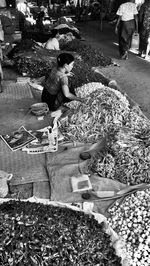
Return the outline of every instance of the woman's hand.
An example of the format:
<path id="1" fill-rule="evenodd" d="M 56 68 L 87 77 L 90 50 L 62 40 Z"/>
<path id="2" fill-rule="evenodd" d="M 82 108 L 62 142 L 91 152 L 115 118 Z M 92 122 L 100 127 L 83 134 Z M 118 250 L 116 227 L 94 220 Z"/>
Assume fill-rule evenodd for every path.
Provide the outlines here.
<path id="1" fill-rule="evenodd" d="M 74 75 L 74 73 L 70 72 L 69 73 L 65 73 L 65 74 L 61 76 L 63 77 L 73 77 Z"/>

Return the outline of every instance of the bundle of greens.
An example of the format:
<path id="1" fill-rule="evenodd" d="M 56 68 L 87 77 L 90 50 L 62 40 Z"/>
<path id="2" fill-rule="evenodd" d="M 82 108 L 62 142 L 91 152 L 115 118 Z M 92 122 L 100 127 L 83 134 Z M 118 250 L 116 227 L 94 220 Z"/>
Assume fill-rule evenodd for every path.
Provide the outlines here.
<path id="1" fill-rule="evenodd" d="M 111 64 L 112 62 L 111 58 L 108 57 L 103 55 L 103 53 L 97 49 L 94 48 L 89 45 L 85 44 L 83 44 L 80 40 L 76 39 L 73 40 L 61 46 L 61 48 L 62 50 L 71 51 L 77 52 L 81 57 L 85 63 L 87 63 L 90 67 L 99 66 L 105 67 L 106 66 Z"/>
<path id="2" fill-rule="evenodd" d="M 34 203 L 15 201 L 9 201 L 0 205 L 0 233 L 1 237 L 0 248 L 0 265 L 6 266 L 10 265 L 17 266 L 27 266 L 31 265 L 36 266 L 47 266 L 51 265 L 56 266 L 56 265 L 69 266 L 78 265 L 82 266 L 86 265 L 89 266 L 93 265 L 110 266 L 122 266 L 121 258 L 117 256 L 110 240 L 110 236 L 105 233 L 104 225 L 103 223 L 99 224 L 95 218 L 79 211 L 75 211 L 64 207 L 55 207 L 51 205 L 45 205 L 38 203 Z"/>
<path id="3" fill-rule="evenodd" d="M 106 79 L 93 71 L 92 70 L 90 65 L 89 67 L 89 64 L 82 60 L 78 59 L 76 59 L 74 65 L 72 72 L 74 75 L 70 78 L 69 79 L 69 86 L 70 90 L 74 90 L 75 88 L 80 87 L 90 82 L 100 82 L 106 85 Z"/>
<path id="4" fill-rule="evenodd" d="M 32 56 L 28 56 L 22 55 L 18 57 L 14 60 L 15 62 L 15 66 L 20 74 L 24 76 L 28 76 L 32 78 L 36 78 L 44 76 L 50 72 L 54 64 L 53 60 L 45 60 L 44 57 L 39 57 L 34 54 L 30 55 Z"/>

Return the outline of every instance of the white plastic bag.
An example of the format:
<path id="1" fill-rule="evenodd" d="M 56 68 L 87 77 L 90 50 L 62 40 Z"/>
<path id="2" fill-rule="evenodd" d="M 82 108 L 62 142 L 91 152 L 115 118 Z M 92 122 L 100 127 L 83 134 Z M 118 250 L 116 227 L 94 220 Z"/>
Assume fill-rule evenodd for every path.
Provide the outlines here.
<path id="1" fill-rule="evenodd" d="M 8 181 L 12 178 L 12 174 L 9 174 L 5 172 L 0 170 L 0 198 L 4 198 L 8 193 Z"/>
<path id="2" fill-rule="evenodd" d="M 6 1 L 4 0 L 0 0 L 0 7 L 6 7 Z"/>
<path id="3" fill-rule="evenodd" d="M 139 48 L 139 34 L 138 33 L 134 33 L 132 37 L 131 45 L 131 49 L 134 50 L 138 50 Z"/>

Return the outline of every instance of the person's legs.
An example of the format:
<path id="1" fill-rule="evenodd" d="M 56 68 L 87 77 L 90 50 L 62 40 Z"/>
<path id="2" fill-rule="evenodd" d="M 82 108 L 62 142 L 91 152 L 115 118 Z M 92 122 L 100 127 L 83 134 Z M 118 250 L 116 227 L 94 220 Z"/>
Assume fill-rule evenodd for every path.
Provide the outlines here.
<path id="1" fill-rule="evenodd" d="M 141 57 L 145 57 L 147 46 L 148 35 L 149 35 L 147 31 L 148 30 L 142 29 L 139 34 L 140 38 L 139 49 L 139 54 Z"/>
<path id="2" fill-rule="evenodd" d="M 3 78 L 3 73 L 2 66 L 1 61 L 2 63 L 3 55 L 1 45 L 0 43 L 0 94 L 2 91 L 2 83 L 1 82 Z"/>
<path id="3" fill-rule="evenodd" d="M 119 38 L 119 50 L 121 59 L 126 59 L 124 60 L 128 59 L 128 51 L 130 47 L 131 43 L 132 35 L 134 31 L 133 29 L 132 22 L 122 21 L 118 32 Z"/>
<path id="4" fill-rule="evenodd" d="M 145 59 L 148 59 L 149 58 L 148 54 L 149 56 L 150 48 L 150 38 L 149 36 L 148 41 L 146 50 L 146 54 Z"/>
<path id="5" fill-rule="evenodd" d="M 126 44 L 123 34 L 124 29 L 123 28 L 123 24 L 121 21 L 118 31 L 118 36 L 119 50 L 120 57 L 121 59 L 124 55 L 126 51 Z"/>

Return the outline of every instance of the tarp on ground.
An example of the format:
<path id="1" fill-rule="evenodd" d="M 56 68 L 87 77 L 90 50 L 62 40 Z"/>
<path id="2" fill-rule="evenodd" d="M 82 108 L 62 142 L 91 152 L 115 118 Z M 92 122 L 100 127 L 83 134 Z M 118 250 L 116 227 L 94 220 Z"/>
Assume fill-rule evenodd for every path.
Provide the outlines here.
<path id="1" fill-rule="evenodd" d="M 47 170 L 51 187 L 51 201 L 58 201 L 68 203 L 81 203 L 88 200 L 83 200 L 81 193 L 76 193 L 72 192 L 71 179 L 72 175 L 73 176 L 77 177 L 83 174 L 88 172 L 88 166 L 89 160 L 84 160 L 80 159 L 80 153 L 88 150 L 93 148 L 97 149 L 96 145 L 94 146 L 90 144 L 74 143 L 66 143 L 60 147 L 58 152 L 52 154 L 48 153 L 46 155 L 46 160 Z M 122 189 L 127 186 L 116 181 L 99 177 L 98 175 L 93 174 L 90 176 L 90 180 L 94 189 L 104 191 L 117 191 Z M 92 195 L 88 202 L 94 202 L 94 210 L 99 212 L 105 214 L 106 211 L 109 205 L 113 203 L 115 199 L 106 201 L 98 198 L 96 196 Z"/>

